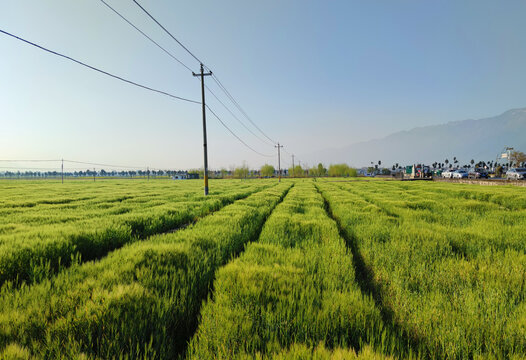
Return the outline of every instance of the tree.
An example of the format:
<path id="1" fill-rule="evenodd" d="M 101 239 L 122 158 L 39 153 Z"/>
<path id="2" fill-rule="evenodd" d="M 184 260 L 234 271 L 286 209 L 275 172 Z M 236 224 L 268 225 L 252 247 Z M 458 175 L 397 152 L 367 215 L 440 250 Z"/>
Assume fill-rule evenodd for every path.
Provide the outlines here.
<path id="1" fill-rule="evenodd" d="M 319 163 L 317 166 L 318 174 L 317 172 L 318 176 L 325 176 L 327 173 L 327 169 L 325 168 L 324 167 L 322 163 Z"/>
<path id="2" fill-rule="evenodd" d="M 274 166 L 267 164 L 266 164 L 261 167 L 261 176 L 266 177 L 272 177 L 274 174 L 275 170 Z"/>
<path id="3" fill-rule="evenodd" d="M 299 177 L 303 177 L 304 175 L 304 169 L 299 165 L 297 165 L 293 167 L 295 168 L 290 167 L 288 171 L 289 172 L 289 176 Z"/>
<path id="4" fill-rule="evenodd" d="M 235 169 L 234 172 L 234 177 L 240 179 L 247 178 L 249 174 L 249 171 L 248 164 L 245 162 L 244 161 L 242 166 Z"/>
<path id="5" fill-rule="evenodd" d="M 526 154 L 522 152 L 518 151 L 514 151 L 510 153 L 510 160 L 516 167 L 520 166 L 522 162 L 523 163 L 526 162 Z"/>
<path id="6" fill-rule="evenodd" d="M 357 173 L 356 169 L 354 169 L 350 168 L 347 164 L 331 164 L 329 167 L 328 172 L 329 176 L 333 177 L 337 176 L 341 177 L 346 176 L 356 177 Z"/>

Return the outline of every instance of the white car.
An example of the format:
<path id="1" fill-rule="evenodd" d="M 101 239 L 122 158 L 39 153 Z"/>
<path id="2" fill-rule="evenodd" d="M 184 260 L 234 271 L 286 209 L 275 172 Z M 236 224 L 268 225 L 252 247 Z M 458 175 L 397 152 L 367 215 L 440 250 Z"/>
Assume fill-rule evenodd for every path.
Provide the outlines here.
<path id="1" fill-rule="evenodd" d="M 444 178 L 452 178 L 452 176 L 455 170 L 451 169 L 450 169 L 443 171 L 441 175 Z"/>
<path id="2" fill-rule="evenodd" d="M 454 171 L 452 175 L 452 178 L 457 179 L 468 178 L 468 172 L 466 170 L 462 169 L 457 169 L 459 170 Z"/>
<path id="3" fill-rule="evenodd" d="M 506 178 L 509 180 L 521 180 L 526 178 L 526 168 L 510 168 L 506 173 Z"/>

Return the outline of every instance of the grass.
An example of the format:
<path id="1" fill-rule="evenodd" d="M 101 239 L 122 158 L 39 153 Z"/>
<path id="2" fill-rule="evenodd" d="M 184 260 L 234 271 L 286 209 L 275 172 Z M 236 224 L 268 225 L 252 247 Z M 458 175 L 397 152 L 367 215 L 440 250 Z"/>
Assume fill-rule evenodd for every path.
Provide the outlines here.
<path id="1" fill-rule="evenodd" d="M 118 181 L 104 182 L 100 184 L 77 182 L 63 185 L 39 181 L 18 183 L 14 186 L 9 183 L 0 183 L 1 191 L 7 197 L 0 202 L 0 285 L 9 281 L 16 284 L 37 282 L 74 262 L 97 259 L 125 244 L 186 225 L 234 201 L 264 188 L 266 183 L 238 182 L 227 185 L 222 181 L 212 185 L 214 190 L 209 198 L 203 196 L 201 182 L 140 181 L 134 182 Z"/>
<path id="2" fill-rule="evenodd" d="M 242 250 L 244 244 L 257 236 L 266 217 L 283 196 L 290 185 L 282 184 L 252 195 L 204 218 L 188 228 L 175 233 L 156 236 L 144 241 L 131 244 L 113 252 L 103 259 L 74 266 L 56 276 L 31 286 L 23 286 L 19 289 L 3 289 L 0 298 L 0 347 L 7 350 L 17 347 L 35 356 L 45 358 L 76 357 L 83 354 L 89 357 L 106 358 L 120 357 L 141 358 L 173 358 L 185 350 L 187 340 L 195 329 L 202 300 L 206 298 L 216 269 Z"/>
<path id="3" fill-rule="evenodd" d="M 78 358 L 93 359 L 388 359 L 392 358 L 453 359 L 517 359 L 526 357 L 526 193 L 523 188 L 425 182 L 371 181 L 334 181 L 301 179 L 282 181 L 219 181 L 212 183 L 213 195 L 204 199 L 200 182 L 143 181 L 131 182 L 108 180 L 100 183 L 76 182 L 65 186 L 44 182 L 0 182 L 0 265 L 4 276 L 0 294 L 0 359 Z M 11 261 L 14 253 L 26 260 Z"/>
<path id="4" fill-rule="evenodd" d="M 392 315 L 393 322 L 419 345 L 419 350 L 426 358 L 473 358 L 478 356 L 500 358 L 523 356 L 526 343 L 524 302 L 526 266 L 524 231 L 526 227 L 526 210 L 521 206 L 523 194 L 516 189 L 503 187 L 491 190 L 474 187 L 475 194 L 466 197 L 466 190 L 450 184 L 451 192 L 447 192 L 444 185 L 427 184 L 407 185 L 400 183 L 386 183 L 368 184 L 359 182 L 351 184 L 322 184 L 323 191 L 348 239 L 354 242 L 366 268 L 373 274 L 373 279 L 383 305 Z M 509 217 L 515 220 L 504 227 L 503 222 Z"/>
<path id="5" fill-rule="evenodd" d="M 363 295 L 356 281 L 351 256 L 339 234 L 336 224 L 326 213 L 323 200 L 311 183 L 297 183 L 268 219 L 257 242 L 250 243 L 240 257 L 220 270 L 214 283 L 214 297 L 208 301 L 202 311 L 202 318 L 197 332 L 190 345 L 189 359 L 302 358 L 319 344 L 332 349 L 353 347 L 359 351 L 363 343 L 371 343 L 379 346 L 384 328 L 380 314 L 371 298 Z M 316 349 L 317 358 L 331 358 L 331 350 Z M 352 350 L 346 350 L 346 354 L 354 354 Z"/>

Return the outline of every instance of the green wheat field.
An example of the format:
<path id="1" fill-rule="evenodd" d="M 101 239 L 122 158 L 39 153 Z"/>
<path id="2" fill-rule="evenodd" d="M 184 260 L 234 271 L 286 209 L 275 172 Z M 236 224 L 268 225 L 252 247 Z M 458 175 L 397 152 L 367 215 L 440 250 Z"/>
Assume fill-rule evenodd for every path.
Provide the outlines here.
<path id="1" fill-rule="evenodd" d="M 296 179 L 211 180 L 210 196 L 204 197 L 202 181 L 138 180 L 66 181 L 1 181 L 0 189 L 0 359 L 522 359 L 526 357 L 526 188 L 509 186 L 485 186 L 460 184 L 319 178 Z"/>

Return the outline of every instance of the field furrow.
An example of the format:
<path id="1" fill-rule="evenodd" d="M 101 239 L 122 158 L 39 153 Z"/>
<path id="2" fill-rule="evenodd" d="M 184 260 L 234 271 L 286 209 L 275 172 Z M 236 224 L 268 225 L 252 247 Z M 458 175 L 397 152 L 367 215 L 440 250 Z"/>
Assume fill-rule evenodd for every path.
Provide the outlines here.
<path id="1" fill-rule="evenodd" d="M 189 348 L 188 359 L 246 359 L 251 358 L 274 359 L 309 359 L 314 351 L 318 359 L 343 358 L 354 358 L 357 352 L 368 358 L 372 357 L 371 346 L 389 354 L 393 345 L 372 298 L 362 293 L 355 279 L 352 257 L 339 233 L 335 222 L 329 218 L 325 210 L 323 200 L 312 183 L 298 182 L 265 223 L 258 242 L 250 243 L 240 257 L 219 270 L 214 286 L 214 293 L 201 312 L 202 319 Z M 384 358 L 377 353 L 375 358 Z"/>
<path id="2" fill-rule="evenodd" d="M 372 184 L 354 183 L 343 186 L 349 191 L 342 192 L 342 188 L 333 184 L 321 184 L 320 187 L 347 237 L 356 241 L 356 253 L 360 255 L 384 306 L 392 312 L 392 320 L 416 345 L 421 356 L 429 358 L 472 358 L 476 356 L 506 358 L 523 353 L 526 344 L 524 326 L 526 258 L 524 251 L 524 237 L 519 237 L 519 230 L 524 231 L 526 212 L 516 209 L 512 215 L 519 221 L 506 234 L 492 238 L 486 236 L 494 231 L 492 221 L 510 210 L 502 210 L 495 204 L 466 204 L 466 199 L 458 199 L 455 194 L 445 203 L 409 196 L 405 200 L 398 190 L 381 185 L 372 189 Z M 398 215 L 397 221 L 386 215 L 383 206 Z M 453 206 L 454 214 L 449 213 L 444 207 Z M 430 216 L 436 217 L 435 221 L 430 221 Z"/>
<path id="3" fill-rule="evenodd" d="M 41 283 L 16 289 L 3 289 L 0 295 L 0 347 L 4 350 L 0 357 L 16 352 L 23 353 L 38 358 L 77 358 L 83 354 L 91 358 L 105 359 L 118 357 L 167 359 L 175 357 L 185 349 L 187 341 L 195 330 L 202 301 L 207 297 L 216 270 L 243 249 L 244 244 L 257 237 L 265 219 L 285 195 L 291 185 L 282 183 L 237 201 L 210 215 L 181 231 L 152 237 L 144 241 L 131 244 L 113 252 L 102 260 L 74 266 L 51 279 L 44 279 Z"/>

